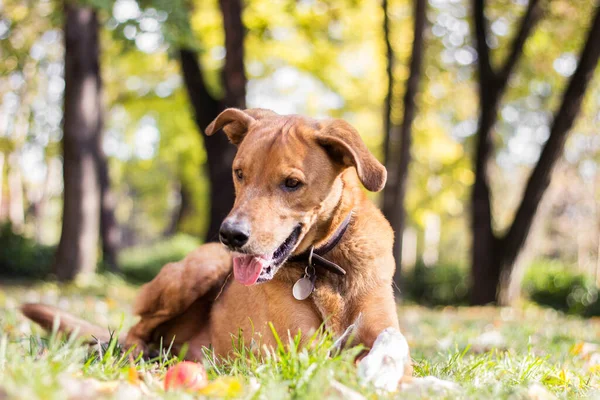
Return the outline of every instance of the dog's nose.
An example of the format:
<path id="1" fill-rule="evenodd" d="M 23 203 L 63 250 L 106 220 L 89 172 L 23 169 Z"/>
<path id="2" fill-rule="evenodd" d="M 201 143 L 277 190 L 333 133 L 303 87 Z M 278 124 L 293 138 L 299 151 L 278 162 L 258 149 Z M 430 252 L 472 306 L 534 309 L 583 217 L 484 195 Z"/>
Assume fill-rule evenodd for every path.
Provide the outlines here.
<path id="1" fill-rule="evenodd" d="M 250 229 L 248 224 L 243 222 L 237 221 L 231 221 L 225 220 L 222 224 L 220 228 L 220 241 L 225 245 L 233 249 L 240 248 L 246 244 L 249 238 L 250 233 Z"/>

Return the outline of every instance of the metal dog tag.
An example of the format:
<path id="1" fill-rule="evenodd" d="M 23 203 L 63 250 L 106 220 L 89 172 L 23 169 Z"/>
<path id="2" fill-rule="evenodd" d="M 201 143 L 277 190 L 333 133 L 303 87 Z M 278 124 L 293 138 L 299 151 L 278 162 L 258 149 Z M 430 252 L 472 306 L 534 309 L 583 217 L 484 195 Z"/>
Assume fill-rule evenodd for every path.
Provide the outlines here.
<path id="1" fill-rule="evenodd" d="M 312 262 L 314 246 L 313 245 L 310 249 L 308 260 L 308 264 L 305 269 L 305 272 L 302 278 L 295 282 L 292 292 L 295 299 L 301 301 L 307 299 L 312 293 L 314 291 L 316 278 L 316 271 L 314 267 Z"/>
<path id="2" fill-rule="evenodd" d="M 293 295 L 295 299 L 301 301 L 307 299 L 312 293 L 314 289 L 314 283 L 308 276 L 304 276 L 294 283 L 293 290 Z"/>

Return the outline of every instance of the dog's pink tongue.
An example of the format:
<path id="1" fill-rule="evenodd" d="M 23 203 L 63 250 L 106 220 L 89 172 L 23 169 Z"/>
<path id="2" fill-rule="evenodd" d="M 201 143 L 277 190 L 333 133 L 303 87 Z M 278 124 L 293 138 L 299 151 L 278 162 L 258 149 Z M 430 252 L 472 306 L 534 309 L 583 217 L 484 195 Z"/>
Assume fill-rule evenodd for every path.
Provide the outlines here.
<path id="1" fill-rule="evenodd" d="M 246 286 L 249 286 L 255 284 L 262 270 L 268 263 L 268 261 L 262 258 L 249 255 L 241 255 L 233 258 L 234 275 L 236 280 Z"/>

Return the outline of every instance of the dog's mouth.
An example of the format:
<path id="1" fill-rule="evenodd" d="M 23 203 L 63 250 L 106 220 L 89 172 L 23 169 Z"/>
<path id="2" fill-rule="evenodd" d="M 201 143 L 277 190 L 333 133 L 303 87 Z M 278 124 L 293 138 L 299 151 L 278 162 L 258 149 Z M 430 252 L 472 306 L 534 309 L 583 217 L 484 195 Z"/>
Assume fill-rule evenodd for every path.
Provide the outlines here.
<path id="1" fill-rule="evenodd" d="M 235 253 L 233 259 L 234 276 L 237 281 L 246 286 L 250 286 L 257 283 L 263 283 L 271 280 L 284 262 L 288 259 L 298 243 L 301 231 L 301 226 L 299 223 L 285 241 L 276 249 L 274 253 L 268 256 L 251 254 Z"/>

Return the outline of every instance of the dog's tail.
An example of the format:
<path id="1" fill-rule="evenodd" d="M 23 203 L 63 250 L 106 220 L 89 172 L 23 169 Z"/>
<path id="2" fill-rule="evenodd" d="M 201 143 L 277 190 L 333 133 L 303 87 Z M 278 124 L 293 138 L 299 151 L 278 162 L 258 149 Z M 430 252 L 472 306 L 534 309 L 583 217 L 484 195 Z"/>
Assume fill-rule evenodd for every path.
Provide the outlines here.
<path id="1" fill-rule="evenodd" d="M 58 331 L 70 335 L 75 333 L 79 336 L 90 342 L 94 342 L 106 343 L 110 341 L 112 335 L 110 331 L 101 327 L 74 316 L 58 308 L 48 305 L 37 303 L 29 303 L 21 306 L 21 312 L 27 317 L 48 331 L 52 331 L 56 320 L 58 324 Z M 123 343 L 124 336 L 118 340 Z"/>

